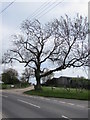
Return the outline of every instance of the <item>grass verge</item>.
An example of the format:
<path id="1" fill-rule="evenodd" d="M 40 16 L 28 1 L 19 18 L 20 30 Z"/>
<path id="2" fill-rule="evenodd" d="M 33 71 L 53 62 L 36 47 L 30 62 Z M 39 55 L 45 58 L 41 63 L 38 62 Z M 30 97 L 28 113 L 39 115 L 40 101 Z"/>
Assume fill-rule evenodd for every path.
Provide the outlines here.
<path id="1" fill-rule="evenodd" d="M 24 92 L 25 94 L 32 95 L 40 96 L 47 97 L 63 98 L 70 99 L 85 100 L 89 100 L 90 89 L 89 91 L 84 89 L 81 91 L 77 90 L 76 92 L 76 89 L 70 89 L 70 91 L 68 91 L 64 88 L 60 88 L 58 87 L 52 90 L 52 88 L 50 87 L 42 87 L 42 90 L 35 91 L 35 90 L 28 91 Z"/>
<path id="2" fill-rule="evenodd" d="M 0 89 L 11 89 L 16 88 L 16 89 L 21 88 L 25 88 L 31 86 L 28 84 L 14 84 L 14 87 L 12 88 L 10 84 L 1 84 L 0 87 Z"/>

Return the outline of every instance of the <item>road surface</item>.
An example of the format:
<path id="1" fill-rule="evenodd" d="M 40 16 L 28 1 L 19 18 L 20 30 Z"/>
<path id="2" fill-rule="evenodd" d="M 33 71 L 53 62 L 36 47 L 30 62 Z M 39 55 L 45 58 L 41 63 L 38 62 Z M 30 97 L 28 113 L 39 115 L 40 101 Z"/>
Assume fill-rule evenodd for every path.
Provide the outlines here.
<path id="1" fill-rule="evenodd" d="M 63 118 L 67 120 L 72 120 L 74 118 L 81 118 L 81 120 L 86 120 L 84 119 L 88 118 L 88 102 L 86 101 L 75 100 L 67 99 L 50 98 L 39 97 L 37 96 L 32 96 L 16 94 L 11 93 L 7 92 L 3 92 L 1 96 L 0 94 L 0 97 L 2 97 L 2 114 L 3 114 L 5 118 Z"/>

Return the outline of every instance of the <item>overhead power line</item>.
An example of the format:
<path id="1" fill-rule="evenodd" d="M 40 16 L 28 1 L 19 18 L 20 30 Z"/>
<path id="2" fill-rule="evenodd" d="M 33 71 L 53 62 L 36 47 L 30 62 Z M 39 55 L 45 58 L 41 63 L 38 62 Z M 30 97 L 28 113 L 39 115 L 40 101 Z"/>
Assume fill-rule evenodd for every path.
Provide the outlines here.
<path id="1" fill-rule="evenodd" d="M 45 7 L 48 6 L 49 3 L 50 5 L 51 1 L 52 0 L 48 1 L 48 0 L 45 2 L 38 8 L 30 15 L 31 19 L 33 17 Z"/>
<path id="2" fill-rule="evenodd" d="M 41 5 L 39 9 L 38 9 L 34 12 L 33 13 L 31 16 L 28 16 L 32 19 L 35 19 L 37 17 L 38 18 L 42 18 L 40 17 L 46 14 L 50 11 L 55 7 L 59 5 L 63 0 L 60 2 L 59 1 L 61 0 L 56 0 L 52 2 L 51 0 L 49 3 L 49 0 L 47 4 L 45 1 L 45 3 Z M 34 15 L 34 13 L 35 13 L 35 14 Z"/>
<path id="3" fill-rule="evenodd" d="M 57 0 L 56 0 L 52 3 L 53 2 L 48 2 L 46 6 L 45 7 L 44 6 L 42 10 L 41 8 L 41 11 L 37 13 L 37 14 L 32 17 L 35 18 L 40 15 L 46 10 L 55 4 L 56 1 L 57 3 Z"/>
<path id="4" fill-rule="evenodd" d="M 46 11 L 45 13 L 38 17 L 38 19 L 45 15 L 49 12 L 51 11 L 56 7 L 64 1 L 62 0 L 63 1 L 59 2 Z"/>
<path id="5" fill-rule="evenodd" d="M 3 9 L 0 13 L 1 14 L 11 6 L 16 0 L 15 0 L 12 2 Z"/>

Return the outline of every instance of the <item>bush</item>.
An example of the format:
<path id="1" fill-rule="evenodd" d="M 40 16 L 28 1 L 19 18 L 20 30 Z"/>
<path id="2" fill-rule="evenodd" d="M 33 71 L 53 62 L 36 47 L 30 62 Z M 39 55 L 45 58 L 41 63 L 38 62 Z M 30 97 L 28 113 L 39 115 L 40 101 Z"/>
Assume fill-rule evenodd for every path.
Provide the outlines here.
<path id="1" fill-rule="evenodd" d="M 4 84 L 0 85 L 0 89 L 7 89 L 20 88 L 25 88 L 30 86 L 30 84 L 26 83 L 21 83 L 17 84 L 14 84 L 14 87 L 11 87 L 12 84 Z"/>
<path id="2" fill-rule="evenodd" d="M 30 86 L 30 84 L 26 82 L 27 83 L 21 83 L 21 87 L 26 87 Z"/>

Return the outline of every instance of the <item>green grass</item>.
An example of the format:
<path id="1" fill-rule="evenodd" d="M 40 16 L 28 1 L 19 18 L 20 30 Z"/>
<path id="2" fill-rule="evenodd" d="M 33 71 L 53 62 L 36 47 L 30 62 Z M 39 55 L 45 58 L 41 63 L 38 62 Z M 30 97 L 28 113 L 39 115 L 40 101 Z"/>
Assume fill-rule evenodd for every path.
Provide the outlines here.
<path id="1" fill-rule="evenodd" d="M 31 86 L 28 84 L 24 84 L 26 83 L 19 85 L 21 84 L 15 84 L 15 88 L 14 86 L 15 89 L 21 88 L 25 88 Z M 10 87 L 12 86 L 8 84 L 1 84 L 0 87 L 0 89 L 14 89 Z"/>
<path id="2" fill-rule="evenodd" d="M 80 93 L 79 89 L 77 92 L 76 89 L 70 89 L 70 92 L 68 91 L 64 88 L 60 88 L 58 87 L 53 90 L 52 89 L 51 87 L 42 87 L 42 90 L 35 91 L 35 90 L 28 91 L 24 92 L 25 94 L 32 95 L 40 96 L 49 97 L 61 98 L 72 99 L 84 100 L 88 100 L 89 98 L 88 97 L 90 93 L 90 91 L 86 90 L 82 90 Z"/>

